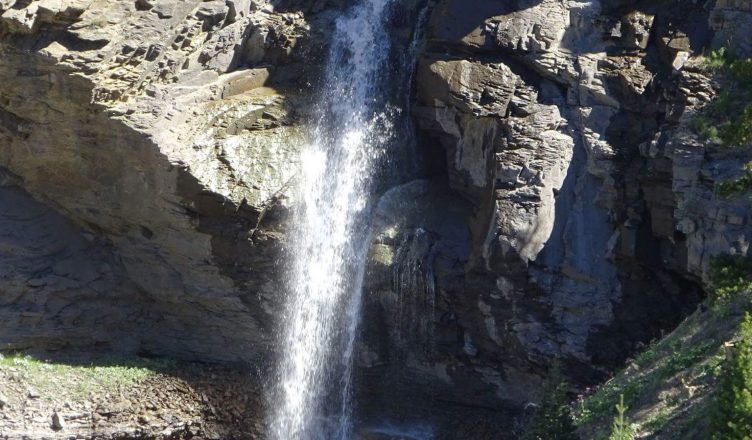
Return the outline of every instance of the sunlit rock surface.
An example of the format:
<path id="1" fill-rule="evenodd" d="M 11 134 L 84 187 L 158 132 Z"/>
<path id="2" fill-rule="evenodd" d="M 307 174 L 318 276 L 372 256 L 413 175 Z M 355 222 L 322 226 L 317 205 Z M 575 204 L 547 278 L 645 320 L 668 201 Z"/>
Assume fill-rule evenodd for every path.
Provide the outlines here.
<path id="1" fill-rule="evenodd" d="M 3 342 L 10 348 L 37 347 L 43 326 L 45 344 L 52 348 L 86 344 L 75 335 L 88 327 L 100 349 L 133 350 L 208 360 L 249 361 L 268 353 L 271 304 L 279 289 L 275 269 L 280 247 L 280 216 L 286 211 L 303 135 L 295 115 L 304 112 L 308 75 L 317 69 L 313 43 L 297 43 L 317 38 L 299 8 L 277 13 L 273 5 L 244 1 L 115 1 L 3 2 L 0 19 L 1 137 L 3 146 L 0 164 L 21 190 L 5 190 L 2 217 L 11 237 L 29 230 L 46 243 L 69 243 L 76 234 L 89 237 L 84 246 L 95 246 L 98 251 L 79 251 L 81 262 L 67 264 L 82 272 L 87 264 L 94 268 L 84 277 L 56 269 L 68 261 L 70 252 L 37 252 L 34 267 L 15 265 L 16 276 L 34 281 L 8 289 L 2 299 L 7 309 L 35 314 L 24 322 L 4 321 Z M 70 226 L 40 225 L 36 211 L 44 211 L 38 201 L 57 211 Z M 95 302 L 104 304 L 96 314 L 86 313 Z M 38 204 L 28 212 L 19 201 Z M 18 249 L 3 250 L 14 259 Z M 34 311 L 27 306 L 33 294 Z M 100 267 L 110 260 L 107 271 Z"/>
<path id="2" fill-rule="evenodd" d="M 559 358 L 576 385 L 596 382 L 645 342 L 672 327 L 698 303 L 710 258 L 719 253 L 748 254 L 751 234 L 749 202 L 743 199 L 722 199 L 712 191 L 715 182 L 736 178 L 752 156 L 748 146 L 729 150 L 701 140 L 689 127 L 693 114 L 716 94 L 716 86 L 700 66 L 696 56 L 723 45 L 744 57 L 752 54 L 746 34 L 752 15 L 749 1 L 688 2 L 439 0 L 430 10 L 415 72 L 411 112 L 417 132 L 416 167 L 376 202 L 358 355 L 359 399 L 365 419 L 408 412 L 454 438 L 515 438 L 507 417 L 535 398 L 552 358 Z M 343 1 L 0 0 L 0 342 L 4 349 L 67 350 L 149 354 L 259 366 L 275 352 L 273 328 L 278 325 L 286 232 L 301 144 L 306 143 L 306 122 L 334 18 L 348 3 Z M 395 19 L 394 33 L 412 29 Z"/>

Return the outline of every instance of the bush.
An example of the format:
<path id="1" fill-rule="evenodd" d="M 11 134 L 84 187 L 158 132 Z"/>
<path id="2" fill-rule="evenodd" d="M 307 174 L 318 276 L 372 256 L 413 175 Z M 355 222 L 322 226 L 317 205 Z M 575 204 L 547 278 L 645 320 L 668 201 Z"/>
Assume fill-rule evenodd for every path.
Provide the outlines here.
<path id="1" fill-rule="evenodd" d="M 731 356 L 728 356 L 711 415 L 711 431 L 713 440 L 748 440 L 752 438 L 752 317 L 748 312 L 741 323 L 739 339 Z"/>
<path id="2" fill-rule="evenodd" d="M 752 187 L 752 162 L 750 162 L 745 165 L 745 170 L 744 175 L 739 178 L 738 179 L 724 182 L 720 182 L 716 184 L 716 190 L 722 197 L 729 197 L 748 192 Z"/>
<path id="3" fill-rule="evenodd" d="M 736 59 L 732 58 L 728 66 L 731 75 L 736 82 L 748 92 L 752 86 L 752 59 Z"/>
<path id="4" fill-rule="evenodd" d="M 699 135 L 701 139 L 705 140 L 709 140 L 716 141 L 720 142 L 720 135 L 717 127 L 712 123 L 703 115 L 697 115 L 692 119 L 691 124 L 691 128 Z"/>
<path id="5" fill-rule="evenodd" d="M 724 254 L 726 255 L 720 255 L 712 259 L 710 265 L 710 279 L 712 298 L 714 301 L 727 299 L 738 294 L 752 289 L 752 258 L 745 256 Z"/>
<path id="6" fill-rule="evenodd" d="M 730 123 L 721 126 L 720 138 L 724 146 L 745 145 L 752 142 L 752 107 L 748 106 L 738 115 L 732 118 Z"/>
<path id="7" fill-rule="evenodd" d="M 703 63 L 706 68 L 713 70 L 718 70 L 726 66 L 729 56 L 726 48 L 723 47 L 719 49 L 711 51 L 710 53 L 703 58 Z"/>
<path id="8" fill-rule="evenodd" d="M 576 433 L 567 393 L 568 385 L 561 373 L 560 365 L 555 363 L 545 383 L 541 403 L 531 421 L 528 429 L 522 440 L 580 440 Z"/>
<path id="9" fill-rule="evenodd" d="M 719 141 L 724 146 L 744 145 L 752 142 L 752 85 L 752 59 L 740 59 L 735 57 L 723 48 L 712 52 L 705 57 L 704 64 L 708 69 L 719 74 L 724 87 L 722 92 L 693 120 L 693 128 L 702 138 Z"/>
<path id="10" fill-rule="evenodd" d="M 609 440 L 633 440 L 635 436 L 635 432 L 630 421 L 625 415 L 627 408 L 624 403 L 624 397 L 622 393 L 620 396 L 620 403 L 616 405 L 617 414 L 614 419 L 612 426 L 612 431 L 609 437 Z"/>

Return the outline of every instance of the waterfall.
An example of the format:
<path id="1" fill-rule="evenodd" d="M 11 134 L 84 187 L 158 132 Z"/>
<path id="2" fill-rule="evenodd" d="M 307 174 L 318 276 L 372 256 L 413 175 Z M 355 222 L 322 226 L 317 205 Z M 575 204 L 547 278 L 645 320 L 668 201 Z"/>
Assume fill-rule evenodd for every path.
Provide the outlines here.
<path id="1" fill-rule="evenodd" d="M 390 48 L 390 38 L 386 25 L 392 0 L 362 0 L 337 20 L 321 94 L 316 110 L 319 118 L 310 143 L 302 154 L 298 201 L 294 222 L 293 241 L 294 257 L 291 265 L 281 358 L 277 370 L 277 390 L 272 403 L 271 437 L 278 440 L 347 439 L 351 436 L 351 369 L 354 341 L 359 319 L 361 289 L 369 238 L 367 220 L 375 171 L 383 162 L 385 149 L 393 135 L 393 122 L 397 112 L 380 99 Z"/>

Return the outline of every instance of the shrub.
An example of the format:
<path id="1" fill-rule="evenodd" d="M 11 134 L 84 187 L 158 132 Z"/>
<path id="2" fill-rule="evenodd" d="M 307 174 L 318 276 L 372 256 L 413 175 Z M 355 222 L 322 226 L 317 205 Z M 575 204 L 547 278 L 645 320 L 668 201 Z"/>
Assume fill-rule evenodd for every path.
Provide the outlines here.
<path id="1" fill-rule="evenodd" d="M 716 183 L 716 190 L 722 197 L 729 197 L 747 192 L 752 188 L 752 162 L 750 162 L 745 165 L 745 172 L 741 177 L 735 180 Z"/>
<path id="2" fill-rule="evenodd" d="M 716 257 L 711 260 L 710 267 L 711 300 L 722 300 L 727 299 L 735 295 L 752 289 L 752 258 L 739 255 L 732 255 L 724 254 Z"/>
<path id="3" fill-rule="evenodd" d="M 576 433 L 573 418 L 566 393 L 568 386 L 562 375 L 560 366 L 557 361 L 553 367 L 545 383 L 540 406 L 534 415 L 522 440 L 580 440 Z"/>
<path id="4" fill-rule="evenodd" d="M 609 440 L 633 440 L 635 436 L 635 432 L 631 423 L 625 414 L 628 408 L 624 405 L 624 397 L 622 393 L 620 396 L 620 403 L 615 406 L 617 412 L 612 425 L 612 431 L 609 437 Z"/>
<path id="5" fill-rule="evenodd" d="M 724 371 L 711 414 L 711 431 L 713 440 L 748 440 L 752 438 L 752 316 L 747 312 L 740 326 L 739 338 L 734 351 L 727 359 Z"/>
<path id="6" fill-rule="evenodd" d="M 722 68 L 726 65 L 728 56 L 727 49 L 723 47 L 712 51 L 706 55 L 703 59 L 703 65 L 707 68 L 712 70 L 716 70 Z"/>
<path id="7" fill-rule="evenodd" d="M 709 140 L 716 141 L 720 142 L 719 132 L 717 127 L 712 123 L 703 115 L 696 115 L 691 122 L 691 128 L 699 135 L 701 139 L 705 140 Z"/>
<path id="8" fill-rule="evenodd" d="M 738 115 L 732 118 L 730 123 L 721 126 L 720 138 L 724 146 L 745 145 L 752 142 L 752 107 L 748 106 Z"/>
<path id="9" fill-rule="evenodd" d="M 748 91 L 752 88 L 752 59 L 732 59 L 729 64 L 728 68 L 734 80 L 738 82 L 741 87 Z"/>
<path id="10" fill-rule="evenodd" d="M 710 70 L 719 74 L 724 86 L 723 90 L 693 121 L 693 128 L 702 138 L 720 141 L 723 146 L 745 145 L 752 142 L 752 85 L 752 59 L 738 59 L 722 48 L 707 55 L 704 59 L 704 65 Z"/>

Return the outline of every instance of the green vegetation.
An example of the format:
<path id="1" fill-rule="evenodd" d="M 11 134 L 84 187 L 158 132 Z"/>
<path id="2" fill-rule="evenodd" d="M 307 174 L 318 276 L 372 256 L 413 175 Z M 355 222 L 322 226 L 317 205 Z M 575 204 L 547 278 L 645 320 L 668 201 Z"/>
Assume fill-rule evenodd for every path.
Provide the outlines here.
<path id="1" fill-rule="evenodd" d="M 702 60 L 703 64 L 707 69 L 712 70 L 719 70 L 725 67 L 728 61 L 729 55 L 728 57 L 727 49 L 722 47 L 721 49 L 711 51 Z"/>
<path id="2" fill-rule="evenodd" d="M 691 126 L 694 131 L 704 140 L 710 140 L 719 141 L 720 139 L 719 133 L 717 128 L 705 115 L 699 114 L 694 117 L 691 122 Z"/>
<path id="3" fill-rule="evenodd" d="M 703 138 L 718 141 L 724 146 L 746 145 L 752 142 L 752 59 L 738 59 L 724 49 L 711 52 L 704 60 L 705 67 L 718 75 L 723 85 L 723 89 L 713 101 L 704 108 L 701 114 L 697 115 L 693 121 L 695 131 Z"/>
<path id="4" fill-rule="evenodd" d="M 85 398 L 94 392 L 113 391 L 131 386 L 174 366 L 171 361 L 136 358 L 112 358 L 92 364 L 71 365 L 67 364 L 43 361 L 29 356 L 13 355 L 0 358 L 0 370 L 14 372 L 21 376 L 33 386 L 43 399 L 50 399 L 60 394 L 63 390 L 73 398 Z"/>
<path id="5" fill-rule="evenodd" d="M 717 382 L 723 361 L 722 346 L 734 333 L 740 318 L 735 312 L 743 299 L 741 295 L 728 300 L 730 313 L 726 315 L 709 311 L 698 311 L 689 317 L 674 331 L 648 347 L 623 370 L 581 400 L 575 411 L 575 419 L 582 437 L 595 440 L 607 440 L 611 434 L 614 407 L 623 404 L 628 410 L 634 431 L 642 437 L 649 433 L 672 432 L 671 438 L 704 438 L 709 401 L 708 397 Z"/>
<path id="6" fill-rule="evenodd" d="M 734 255 L 721 255 L 716 257 L 712 260 L 710 265 L 711 297 L 712 301 L 726 300 L 743 292 L 752 290 L 752 258 L 744 256 Z"/>
<path id="7" fill-rule="evenodd" d="M 571 410 L 567 396 L 568 385 L 562 376 L 560 366 L 557 362 L 553 367 L 544 386 L 541 404 L 530 423 L 528 430 L 522 440 L 578 440 L 580 436 L 576 434 Z"/>
<path id="8" fill-rule="evenodd" d="M 670 419 L 671 415 L 671 408 L 667 407 L 662 407 L 655 412 L 651 417 L 647 418 L 644 424 L 645 428 L 646 429 L 651 432 L 657 432 L 662 431 L 663 427 L 667 425 Z"/>
<path id="9" fill-rule="evenodd" d="M 752 317 L 748 312 L 741 324 L 738 340 L 732 354 L 728 357 L 713 407 L 711 418 L 712 440 L 747 440 L 752 438 Z"/>
<path id="10" fill-rule="evenodd" d="M 627 408 L 624 403 L 624 396 L 620 394 L 620 402 L 615 407 L 617 411 L 617 415 L 615 417 L 612 426 L 612 430 L 608 440 L 633 440 L 635 436 L 635 431 L 626 415 Z"/>
<path id="11" fill-rule="evenodd" d="M 625 372 L 603 385 L 598 390 L 583 401 L 577 418 L 578 424 L 585 424 L 608 418 L 615 405 L 624 404 L 628 407 L 636 407 L 642 401 L 656 395 L 659 388 L 682 371 L 695 367 L 707 358 L 714 348 L 713 344 L 707 341 L 703 342 L 686 341 L 681 338 L 665 338 L 649 348 L 634 360 L 633 368 L 635 372 Z M 683 324 L 686 330 L 693 333 L 697 330 L 696 326 L 700 325 L 701 321 L 690 321 Z"/>
<path id="12" fill-rule="evenodd" d="M 635 437 L 651 437 L 660 433 L 668 439 L 703 438 L 718 440 L 752 440 L 752 317 L 745 313 L 752 305 L 752 257 L 721 255 L 711 261 L 709 300 L 713 307 L 699 310 L 690 316 L 674 331 L 648 347 L 613 378 L 582 399 L 575 413 L 579 433 L 585 438 L 597 440 L 615 439 L 614 434 L 625 431 L 620 428 L 631 425 Z M 733 357 L 727 355 L 727 343 L 731 340 L 738 340 Z M 605 424 L 612 419 L 615 405 L 618 413 L 612 427 Z"/>
<path id="13" fill-rule="evenodd" d="M 723 182 L 716 184 L 716 191 L 724 197 L 728 197 L 747 192 L 752 189 L 752 162 L 750 162 L 745 165 L 744 173 L 739 179 Z"/>

